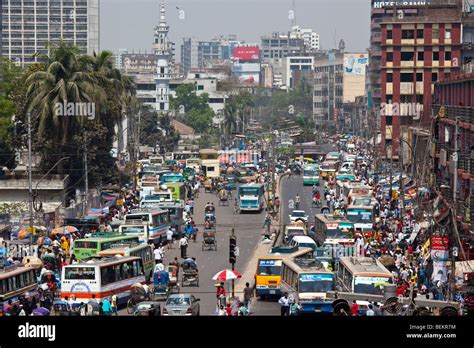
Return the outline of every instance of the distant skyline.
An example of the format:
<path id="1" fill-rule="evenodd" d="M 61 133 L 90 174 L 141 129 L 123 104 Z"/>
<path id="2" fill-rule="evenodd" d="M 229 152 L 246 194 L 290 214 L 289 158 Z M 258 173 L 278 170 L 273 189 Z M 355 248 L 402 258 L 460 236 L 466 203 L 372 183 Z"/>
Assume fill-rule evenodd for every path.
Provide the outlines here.
<path id="1" fill-rule="evenodd" d="M 201 40 L 208 40 L 223 35 L 235 34 L 238 40 L 242 40 L 248 43 L 260 43 L 261 36 L 277 31 L 286 32 L 292 27 L 289 15 L 292 5 L 292 0 L 165 0 L 167 21 L 170 28 L 169 37 L 176 45 L 176 58 L 178 62 L 180 47 L 184 37 L 194 37 Z M 344 39 L 347 52 L 363 52 L 368 48 L 370 32 L 370 0 L 294 0 L 296 24 L 303 28 L 311 28 L 320 35 L 321 49 L 336 48 L 340 39 Z M 101 28 L 100 49 L 116 52 L 122 48 L 137 52 L 151 52 L 155 25 L 159 23 L 159 5 L 162 0 L 101 0 Z M 184 11 L 184 19 L 180 19 L 180 10 Z"/>

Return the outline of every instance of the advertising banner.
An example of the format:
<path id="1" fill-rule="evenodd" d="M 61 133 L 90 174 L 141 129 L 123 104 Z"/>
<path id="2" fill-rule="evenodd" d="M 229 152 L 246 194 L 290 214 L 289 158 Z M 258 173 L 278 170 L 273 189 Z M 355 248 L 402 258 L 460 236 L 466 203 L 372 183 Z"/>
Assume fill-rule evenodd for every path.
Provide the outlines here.
<path id="1" fill-rule="evenodd" d="M 234 60 L 245 61 L 250 61 L 259 60 L 260 56 L 259 47 L 255 46 L 240 46 L 238 47 L 234 47 Z"/>
<path id="2" fill-rule="evenodd" d="M 431 239 L 431 250 L 449 250 L 449 240 L 448 236 L 433 236 Z"/>
<path id="3" fill-rule="evenodd" d="M 344 75 L 361 76 L 365 76 L 366 68 L 368 64 L 368 54 L 344 54 L 344 60 L 343 64 L 344 68 Z"/>

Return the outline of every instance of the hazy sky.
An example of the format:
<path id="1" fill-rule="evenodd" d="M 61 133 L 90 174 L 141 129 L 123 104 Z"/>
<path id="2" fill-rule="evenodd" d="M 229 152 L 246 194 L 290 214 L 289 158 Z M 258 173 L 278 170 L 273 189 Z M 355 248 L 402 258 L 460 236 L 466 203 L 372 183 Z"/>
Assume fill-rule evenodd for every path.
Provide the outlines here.
<path id="1" fill-rule="evenodd" d="M 177 45 L 177 56 L 183 37 L 193 36 L 204 41 L 219 35 L 237 34 L 237 39 L 252 43 L 260 43 L 260 37 L 273 31 L 288 31 L 290 27 L 289 12 L 292 0 L 165 0 L 167 21 L 170 28 L 169 37 Z M 335 36 L 338 42 L 342 37 L 345 41 L 347 51 L 365 51 L 369 44 L 370 12 L 370 0 L 294 0 L 296 24 L 303 28 L 310 28 L 319 33 L 323 49 L 335 47 Z M 126 48 L 130 51 L 146 50 L 150 52 L 153 40 L 154 27 L 159 21 L 159 4 L 162 0 L 101 0 L 101 49 L 116 51 L 120 48 Z M 180 19 L 180 10 L 184 10 L 184 19 Z"/>

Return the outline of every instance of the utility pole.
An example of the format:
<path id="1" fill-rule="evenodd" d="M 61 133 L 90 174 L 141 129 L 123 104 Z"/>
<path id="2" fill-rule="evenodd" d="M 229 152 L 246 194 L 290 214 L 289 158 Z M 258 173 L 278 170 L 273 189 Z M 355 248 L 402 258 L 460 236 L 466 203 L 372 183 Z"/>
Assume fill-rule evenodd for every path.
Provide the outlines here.
<path id="1" fill-rule="evenodd" d="M 457 116 L 456 119 L 454 137 L 454 151 L 452 156 L 453 162 L 453 170 L 454 174 L 453 183 L 453 202 L 452 209 L 451 213 L 454 215 L 452 219 L 454 225 L 457 224 L 457 197 L 458 175 L 458 133 L 459 119 Z M 454 251 L 454 240 L 455 242 L 454 234 L 454 230 L 457 230 L 457 226 L 455 225 L 450 235 L 451 248 L 450 246 L 451 254 L 451 271 L 449 283 L 450 283 L 450 299 L 454 301 L 455 290 L 454 292 L 455 281 L 456 259 L 456 255 Z M 463 247 L 461 245 L 459 247 Z"/>
<path id="2" fill-rule="evenodd" d="M 403 222 L 405 209 L 404 192 L 403 173 L 404 169 L 403 162 L 403 147 L 402 145 L 403 137 L 402 134 L 399 142 L 400 154 L 399 158 L 400 164 L 400 192 L 399 197 L 401 197 L 401 203 L 402 203 L 401 207 L 400 216 L 402 220 L 402 224 Z"/>
<path id="3" fill-rule="evenodd" d="M 33 198 L 32 175 L 32 147 L 31 124 L 31 113 L 29 112 L 27 113 L 28 131 L 28 163 L 29 171 L 28 169 L 29 179 L 29 226 L 28 231 L 30 235 L 30 246 L 32 243 L 32 237 L 31 235 L 33 231 Z"/>
<path id="4" fill-rule="evenodd" d="M 83 216 L 86 216 L 88 207 L 88 194 L 89 190 L 88 175 L 88 168 L 87 149 L 87 143 L 88 139 L 87 137 L 87 133 L 85 133 L 83 157 L 84 164 L 85 178 L 85 192 L 84 205 Z"/>

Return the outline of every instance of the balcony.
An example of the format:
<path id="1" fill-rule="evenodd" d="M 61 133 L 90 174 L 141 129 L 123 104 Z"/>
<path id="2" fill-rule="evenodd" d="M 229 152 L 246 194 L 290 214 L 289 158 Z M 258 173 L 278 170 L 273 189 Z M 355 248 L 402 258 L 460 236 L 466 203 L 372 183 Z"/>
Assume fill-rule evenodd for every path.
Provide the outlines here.
<path id="1" fill-rule="evenodd" d="M 440 115 L 440 119 L 446 119 L 454 121 L 458 118 L 459 122 L 465 123 L 472 124 L 474 123 L 474 108 L 470 107 L 454 106 L 439 105 L 435 104 L 433 107 L 433 115 Z"/>

